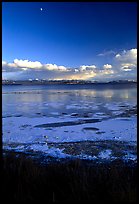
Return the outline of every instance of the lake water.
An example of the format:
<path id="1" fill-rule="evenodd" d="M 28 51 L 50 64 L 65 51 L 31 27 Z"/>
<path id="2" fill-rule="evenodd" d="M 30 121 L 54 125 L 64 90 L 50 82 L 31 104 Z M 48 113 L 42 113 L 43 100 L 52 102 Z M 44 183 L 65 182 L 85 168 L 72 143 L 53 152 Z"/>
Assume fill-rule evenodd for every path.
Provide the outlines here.
<path id="1" fill-rule="evenodd" d="M 59 116 L 68 114 L 77 113 L 81 115 L 91 113 L 89 114 L 93 114 L 98 112 L 108 112 L 112 109 L 113 110 L 117 110 L 116 105 L 118 104 L 119 106 L 136 105 L 137 103 L 137 90 L 136 85 L 91 85 L 35 85 L 31 86 L 11 85 L 3 85 L 2 88 L 3 97 L 2 98 L 2 109 L 3 117 L 9 115 L 7 116 L 21 115 L 30 117 L 46 115 L 47 117 L 52 116 L 58 117 Z"/>
<path id="2" fill-rule="evenodd" d="M 137 136 L 136 132 L 137 122 L 136 108 L 137 102 L 137 89 L 136 84 L 128 84 L 102 85 L 99 84 L 95 85 L 32 85 L 27 86 L 19 85 L 2 85 L 2 106 L 3 128 L 3 148 L 10 150 L 28 152 L 42 152 L 49 156 L 63 158 L 75 155 L 79 157 L 83 157 L 91 159 L 102 157 L 104 159 L 108 158 L 112 159 L 120 157 L 124 158 L 128 158 L 132 160 L 136 160 L 136 142 Z M 117 152 L 117 145 L 119 145 L 119 152 Z M 124 147 L 120 145 L 124 142 Z"/>

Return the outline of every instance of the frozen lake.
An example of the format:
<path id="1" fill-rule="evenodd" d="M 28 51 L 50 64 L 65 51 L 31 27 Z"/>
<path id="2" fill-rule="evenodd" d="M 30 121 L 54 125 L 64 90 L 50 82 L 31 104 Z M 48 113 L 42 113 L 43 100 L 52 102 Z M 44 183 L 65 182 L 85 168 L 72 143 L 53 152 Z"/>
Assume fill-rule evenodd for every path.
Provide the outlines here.
<path id="1" fill-rule="evenodd" d="M 137 100 L 137 89 L 136 84 L 129 84 L 101 85 L 31 85 L 27 86 L 17 85 L 2 85 L 2 106 L 3 128 L 3 149 L 6 149 L 33 153 L 34 152 L 43 153 L 51 157 L 57 157 L 61 158 L 70 157 L 77 157 L 91 159 L 101 158 L 102 159 L 114 159 L 119 156 L 126 159 L 136 160 L 136 144 L 137 136 L 136 132 L 137 120 L 136 110 Z M 119 150 L 114 148 L 118 146 Z M 116 151 L 120 152 L 118 155 Z"/>

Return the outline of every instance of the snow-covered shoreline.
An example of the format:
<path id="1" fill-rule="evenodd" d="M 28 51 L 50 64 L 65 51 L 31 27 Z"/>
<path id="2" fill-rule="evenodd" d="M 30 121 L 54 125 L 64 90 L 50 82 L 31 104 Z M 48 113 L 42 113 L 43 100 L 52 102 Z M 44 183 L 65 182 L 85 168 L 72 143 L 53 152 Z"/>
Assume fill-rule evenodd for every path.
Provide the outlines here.
<path id="1" fill-rule="evenodd" d="M 2 130 L 3 134 L 2 141 L 4 150 L 10 150 L 22 152 L 36 152 L 44 154 L 48 156 L 60 158 L 69 158 L 75 156 L 84 159 L 92 160 L 97 159 L 112 160 L 119 157 L 114 155 L 116 151 L 108 145 L 114 142 L 121 143 L 136 147 L 137 139 L 137 131 L 136 98 L 136 89 L 130 90 L 127 89 L 119 90 L 85 90 L 33 90 L 35 91 L 24 90 L 22 94 L 20 94 L 14 90 L 3 95 L 3 109 Z M 131 152 L 129 147 L 125 153 L 119 153 L 123 159 L 127 159 L 136 160 L 136 150 Z M 93 154 L 94 150 L 92 147 L 99 141 L 101 147 L 105 141 L 108 141 L 107 145 L 102 149 L 97 150 L 97 154 Z M 86 148 L 90 148 L 90 152 L 85 149 L 84 143 L 89 141 L 89 146 Z M 76 143 L 83 143 L 77 147 L 83 150 L 77 153 L 76 148 Z M 68 144 L 73 144 L 74 153 L 70 150 L 71 145 Z M 118 146 L 121 148 L 122 144 Z"/>
<path id="2" fill-rule="evenodd" d="M 136 116 L 133 116 L 129 118 L 122 117 L 118 117 L 113 119 L 110 119 L 93 123 L 87 123 L 76 125 L 78 119 L 72 118 L 68 118 L 69 126 L 54 127 L 48 128 L 50 127 L 34 127 L 39 124 L 50 124 L 56 122 L 62 123 L 66 119 L 59 119 L 59 121 L 55 118 L 38 118 L 33 118 L 21 117 L 3 118 L 3 148 L 9 150 L 13 150 L 22 152 L 27 151 L 32 151 L 45 153 L 47 156 L 63 158 L 68 158 L 74 155 L 64 153 L 63 149 L 56 147 L 52 147 L 50 148 L 48 144 L 51 143 L 55 144 L 62 143 L 72 143 L 89 141 L 91 142 L 107 140 L 108 141 L 121 141 L 136 146 L 137 137 L 136 136 L 136 125 L 137 121 Z M 97 158 L 110 159 L 116 159 L 110 155 L 111 150 L 107 150 L 99 151 L 98 157 L 90 155 L 86 155 L 80 154 L 75 157 L 90 159 L 88 160 L 93 160 Z M 131 155 L 127 157 L 125 153 L 125 158 L 130 158 L 128 159 L 136 160 L 136 155 Z M 75 121 L 75 125 L 70 126 L 70 122 L 74 123 Z M 110 153 L 107 155 L 108 151 Z"/>

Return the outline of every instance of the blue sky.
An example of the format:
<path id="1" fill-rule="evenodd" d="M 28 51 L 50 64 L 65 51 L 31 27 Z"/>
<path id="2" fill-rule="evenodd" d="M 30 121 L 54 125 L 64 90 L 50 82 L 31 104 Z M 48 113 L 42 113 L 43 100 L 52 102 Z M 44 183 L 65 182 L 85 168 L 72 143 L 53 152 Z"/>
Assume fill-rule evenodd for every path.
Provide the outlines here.
<path id="1" fill-rule="evenodd" d="M 3 78 L 12 79 L 44 78 L 47 79 L 87 79 L 92 80 L 96 79 L 101 80 L 103 79 L 108 80 L 119 79 L 123 77 L 129 79 L 136 79 L 137 34 L 137 3 L 105 2 L 83 2 L 50 2 L 2 2 L 2 42 Z"/>

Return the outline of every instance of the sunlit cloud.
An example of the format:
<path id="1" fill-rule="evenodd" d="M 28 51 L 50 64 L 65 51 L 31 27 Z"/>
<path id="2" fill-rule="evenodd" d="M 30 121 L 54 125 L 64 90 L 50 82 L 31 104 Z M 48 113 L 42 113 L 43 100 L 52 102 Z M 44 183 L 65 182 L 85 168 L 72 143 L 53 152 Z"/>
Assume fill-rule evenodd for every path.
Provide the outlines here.
<path id="1" fill-rule="evenodd" d="M 126 71 L 131 71 L 135 69 L 136 69 L 136 65 L 131 63 L 122 63 L 121 66 L 121 70 Z"/>
<path id="2" fill-rule="evenodd" d="M 6 65 L 8 63 L 6 61 L 2 61 L 2 66 Z"/>
<path id="3" fill-rule="evenodd" d="M 64 66 L 59 66 L 55 64 L 47 64 L 43 65 L 44 68 L 48 70 L 52 70 L 51 71 L 53 70 L 60 71 L 69 71 L 67 70 L 69 69 Z"/>
<path id="4" fill-rule="evenodd" d="M 80 65 L 80 69 L 79 67 L 80 71 L 87 71 L 88 69 L 88 71 L 96 68 L 96 65 L 82 65 L 81 67 Z"/>
<path id="5" fill-rule="evenodd" d="M 31 79 L 29 78 L 37 79 L 35 78 L 42 79 L 62 79 L 69 80 L 73 79 L 82 80 L 97 80 L 101 81 L 105 80 L 124 79 L 136 79 L 137 61 L 137 49 L 132 49 L 128 50 L 125 50 L 121 52 L 117 53 L 111 58 L 111 62 L 110 64 L 106 62 L 100 66 L 94 65 L 96 64 L 86 65 L 82 65 L 78 67 L 67 67 L 63 65 L 52 64 L 48 63 L 42 64 L 41 62 L 37 61 L 32 61 L 19 59 L 15 59 L 11 62 L 2 61 L 2 64 L 3 78 L 18 80 L 19 79 Z"/>
<path id="6" fill-rule="evenodd" d="M 119 64 L 120 70 L 123 71 L 132 71 L 132 70 L 136 71 L 137 65 L 137 49 L 132 49 L 128 50 L 127 51 L 125 50 L 120 53 L 117 53 L 115 57 L 116 60 Z"/>
<path id="7" fill-rule="evenodd" d="M 113 66 L 109 64 L 106 64 L 102 66 L 104 67 L 102 68 L 107 69 L 111 69 L 112 67 Z"/>
<path id="8" fill-rule="evenodd" d="M 42 66 L 42 64 L 41 63 L 37 61 L 33 62 L 28 60 L 21 60 L 15 59 L 14 62 L 14 64 L 18 67 L 34 68 L 41 68 Z"/>
<path id="9" fill-rule="evenodd" d="M 132 63 L 136 64 L 137 62 L 137 49 L 135 48 L 136 49 L 131 49 L 126 51 L 125 49 L 123 52 L 116 54 L 115 58 L 119 61 L 122 62 L 128 63 Z"/>

